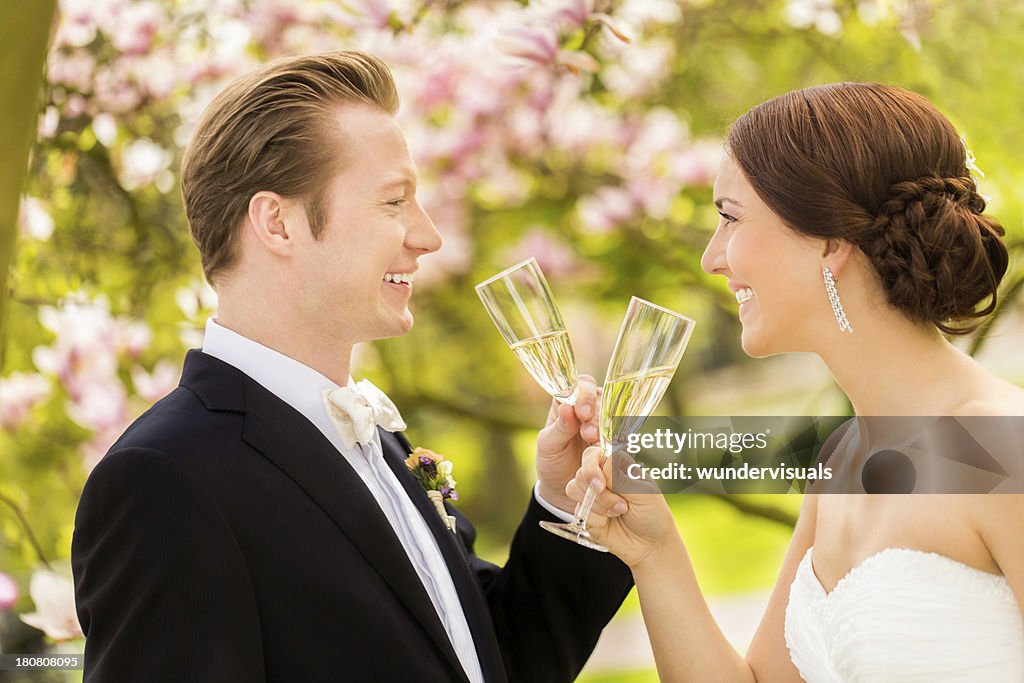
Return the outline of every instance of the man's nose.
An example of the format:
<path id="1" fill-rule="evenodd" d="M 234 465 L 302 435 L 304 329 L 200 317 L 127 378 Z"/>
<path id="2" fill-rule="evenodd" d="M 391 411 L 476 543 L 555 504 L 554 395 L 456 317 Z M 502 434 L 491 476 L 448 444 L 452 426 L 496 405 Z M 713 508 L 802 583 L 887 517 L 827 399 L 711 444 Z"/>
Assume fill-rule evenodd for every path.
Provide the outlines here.
<path id="1" fill-rule="evenodd" d="M 423 254 L 435 252 L 442 246 L 443 238 L 431 219 L 419 202 L 415 200 L 413 209 L 416 213 L 412 218 L 412 222 L 406 236 L 406 246 Z"/>

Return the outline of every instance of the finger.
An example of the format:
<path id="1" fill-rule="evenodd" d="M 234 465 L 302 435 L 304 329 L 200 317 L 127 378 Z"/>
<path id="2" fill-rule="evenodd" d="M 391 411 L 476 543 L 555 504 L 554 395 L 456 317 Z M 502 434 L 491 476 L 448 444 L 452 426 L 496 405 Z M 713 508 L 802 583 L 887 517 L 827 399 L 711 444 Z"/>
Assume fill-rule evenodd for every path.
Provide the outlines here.
<path id="1" fill-rule="evenodd" d="M 539 432 L 538 441 L 538 446 L 541 451 L 554 453 L 562 451 L 570 441 L 576 437 L 579 431 L 579 425 L 572 407 L 559 403 L 555 409 L 555 419 Z"/>
<path id="2" fill-rule="evenodd" d="M 595 494 L 594 503 L 594 509 L 608 516 L 617 516 L 625 513 L 628 509 L 628 501 L 618 494 L 607 489 Z M 592 487 L 588 482 L 579 471 L 577 476 L 566 485 L 565 492 L 574 502 L 581 502 Z"/>
<path id="3" fill-rule="evenodd" d="M 605 473 L 601 462 L 602 454 L 599 447 L 591 446 L 584 450 L 581 460 L 581 465 L 578 472 L 578 477 L 581 477 L 584 482 L 593 487 L 595 491 L 600 492 L 606 488 L 610 479 Z"/>
<path id="4" fill-rule="evenodd" d="M 558 409 L 561 404 L 556 400 L 553 399 L 549 408 L 549 411 L 546 419 L 545 426 L 550 425 L 557 419 L 558 415 Z"/>
<path id="5" fill-rule="evenodd" d="M 579 422 L 584 422 L 592 419 L 597 413 L 596 407 L 597 403 L 597 387 L 596 382 L 593 377 L 584 374 L 578 376 L 578 389 L 577 398 L 574 407 L 574 412 Z"/>

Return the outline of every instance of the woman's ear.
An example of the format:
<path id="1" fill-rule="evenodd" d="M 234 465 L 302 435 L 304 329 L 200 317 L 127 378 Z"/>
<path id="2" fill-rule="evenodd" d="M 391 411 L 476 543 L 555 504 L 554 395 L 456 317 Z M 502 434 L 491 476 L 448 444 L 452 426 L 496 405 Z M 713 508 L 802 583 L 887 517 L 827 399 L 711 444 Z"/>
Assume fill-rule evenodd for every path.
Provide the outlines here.
<path id="1" fill-rule="evenodd" d="M 821 266 L 829 268 L 837 279 L 841 276 L 841 273 L 850 259 L 855 248 L 853 244 L 845 240 L 833 238 L 825 240 L 821 255 Z"/>

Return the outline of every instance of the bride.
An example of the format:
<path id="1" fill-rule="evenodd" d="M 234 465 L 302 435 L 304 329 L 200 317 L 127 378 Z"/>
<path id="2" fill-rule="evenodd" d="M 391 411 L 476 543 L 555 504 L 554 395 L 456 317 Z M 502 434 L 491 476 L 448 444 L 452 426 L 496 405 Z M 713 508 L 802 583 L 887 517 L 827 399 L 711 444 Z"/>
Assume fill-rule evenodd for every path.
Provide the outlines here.
<path id="1" fill-rule="evenodd" d="M 705 271 L 726 277 L 739 303 L 743 350 L 756 358 L 789 351 L 817 352 L 861 416 L 1024 416 L 1024 390 L 997 377 L 947 342 L 940 332 L 961 333 L 994 308 L 996 288 L 1008 265 L 1002 226 L 988 214 L 972 178 L 973 160 L 951 123 L 923 97 L 903 89 L 874 84 L 842 83 L 794 91 L 756 106 L 732 125 L 714 193 L 721 219 L 701 261 Z M 1024 682 L 1024 495 L 807 495 L 765 615 L 744 659 L 719 631 L 699 590 L 687 553 L 663 496 L 618 494 L 608 488 L 612 462 L 598 467 L 598 449 L 591 448 L 566 492 L 579 501 L 590 484 L 600 491 L 589 526 L 594 537 L 631 566 L 662 681 L 714 681 L 928 681 Z"/>

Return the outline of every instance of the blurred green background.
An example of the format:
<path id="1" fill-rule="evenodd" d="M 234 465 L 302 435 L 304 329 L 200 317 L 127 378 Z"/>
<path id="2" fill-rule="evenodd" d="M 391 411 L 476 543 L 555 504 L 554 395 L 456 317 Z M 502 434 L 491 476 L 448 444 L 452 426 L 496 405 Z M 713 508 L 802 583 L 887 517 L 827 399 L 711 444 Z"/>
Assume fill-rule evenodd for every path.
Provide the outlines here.
<path id="1" fill-rule="evenodd" d="M 533 442 L 549 403 L 501 341 L 473 292 L 473 284 L 522 258 L 538 257 L 568 323 L 581 370 L 601 377 L 629 296 L 639 295 L 698 319 L 695 336 L 660 411 L 667 414 L 845 414 L 850 408 L 817 358 L 800 354 L 753 362 L 740 350 L 735 300 L 722 281 L 700 272 L 699 257 L 717 221 L 710 193 L 728 122 L 770 95 L 842 79 L 900 84 L 928 96 L 963 130 L 984 174 L 980 187 L 1008 231 L 1013 258 L 998 313 L 963 346 L 1012 382 L 1024 381 L 1024 359 L 1020 358 L 1024 163 L 1020 159 L 1024 7 L 1012 0 L 958 3 L 923 0 L 662 0 L 506 2 L 341 0 L 67 0 L 59 3 L 40 90 L 22 86 L 4 116 L 32 111 L 29 139 L 18 125 L 5 125 L 4 179 L 26 172 L 21 193 L 0 194 L 0 240 L 13 248 L 0 346 L 0 577 L 0 652 L 81 651 L 81 639 L 58 643 L 18 618 L 47 604 L 50 623 L 73 607 L 53 584 L 29 585 L 44 564 L 66 578 L 75 507 L 88 471 L 129 422 L 175 385 L 186 348 L 200 345 L 203 323 L 216 309 L 216 297 L 204 284 L 181 208 L 177 174 L 183 148 L 203 106 L 228 80 L 277 56 L 349 47 L 369 48 L 392 65 L 404 101 L 399 118 L 422 176 L 420 197 L 447 241 L 441 252 L 424 260 L 414 300 L 417 325 L 408 337 L 358 347 L 353 375 L 370 377 L 402 407 L 411 441 L 456 460 L 462 509 L 479 525 L 481 554 L 500 562 L 533 483 Z M 680 495 L 672 501 L 704 588 L 738 646 L 744 647 L 775 577 L 800 500 L 795 496 L 706 498 Z M 610 628 L 582 681 L 656 681 L 633 595 Z M 48 19 L 28 3 L 6 3 L 0 15 L 9 34 L 44 35 Z M 5 73 L 39 74 L 25 45 L 6 39 L 0 46 Z M 0 674 L 0 680 L 63 680 L 57 676 Z"/>

